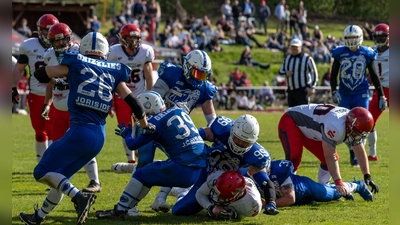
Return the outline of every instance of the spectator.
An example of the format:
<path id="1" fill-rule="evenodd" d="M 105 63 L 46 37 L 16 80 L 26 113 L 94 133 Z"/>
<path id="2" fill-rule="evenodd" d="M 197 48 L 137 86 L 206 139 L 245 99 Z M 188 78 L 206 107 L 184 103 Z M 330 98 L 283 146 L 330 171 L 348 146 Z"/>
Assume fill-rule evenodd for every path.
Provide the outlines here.
<path id="1" fill-rule="evenodd" d="M 222 52 L 223 50 L 223 48 L 219 45 L 219 41 L 218 37 L 214 37 L 210 40 L 209 45 L 209 51 L 214 52 Z"/>
<path id="2" fill-rule="evenodd" d="M 115 18 L 115 21 L 120 23 L 121 25 L 122 26 L 126 24 L 127 22 L 125 15 L 125 14 L 124 10 L 121 10 L 119 16 L 118 14 Z"/>
<path id="3" fill-rule="evenodd" d="M 313 45 L 314 41 L 311 38 L 310 32 L 309 31 L 308 26 L 305 26 L 303 27 L 304 31 L 304 36 L 302 36 L 303 40 L 303 46 L 304 46 L 308 47 L 304 50 L 311 50 L 309 51 L 313 50 Z"/>
<path id="4" fill-rule="evenodd" d="M 337 43 L 335 37 L 329 34 L 328 34 L 324 42 L 324 43 L 327 47 L 330 50 L 337 47 Z"/>
<path id="5" fill-rule="evenodd" d="M 284 53 L 285 52 L 287 48 L 288 44 L 287 41 L 291 39 L 287 36 L 287 32 L 284 30 L 280 30 L 282 31 L 278 33 L 277 38 L 277 39 L 279 43 L 283 48 Z"/>
<path id="6" fill-rule="evenodd" d="M 113 25 L 115 25 L 106 33 L 107 40 L 110 46 L 114 44 L 120 43 L 117 35 L 118 35 L 122 26 L 122 24 L 116 21 L 113 21 Z"/>
<path id="7" fill-rule="evenodd" d="M 250 39 L 247 34 L 246 29 L 246 25 L 244 21 L 239 23 L 238 28 L 236 34 L 235 40 L 237 44 L 246 45 L 250 47 L 252 47 L 250 40 Z"/>
<path id="8" fill-rule="evenodd" d="M 263 34 L 266 35 L 267 35 L 268 19 L 271 15 L 270 9 L 268 5 L 267 5 L 265 0 L 262 0 L 261 3 L 261 4 L 258 9 L 258 15 L 259 21 L 258 28 L 259 32 L 262 32 L 261 29 L 263 26 Z"/>
<path id="9" fill-rule="evenodd" d="M 284 76 L 277 74 L 273 79 L 273 86 L 282 87 L 286 87 L 287 85 L 286 76 Z M 285 99 L 287 94 L 285 90 L 279 89 L 277 90 L 275 90 L 274 93 L 275 96 L 279 95 L 281 99 Z"/>
<path id="10" fill-rule="evenodd" d="M 238 95 L 236 98 L 237 105 L 237 109 L 242 110 L 247 110 L 248 108 L 248 98 L 245 92 L 246 91 L 240 91 L 239 90 Z"/>
<path id="11" fill-rule="evenodd" d="M 186 30 L 190 31 L 194 31 L 195 29 L 194 25 L 196 20 L 196 17 L 193 15 L 192 15 L 184 21 L 183 28 Z"/>
<path id="12" fill-rule="evenodd" d="M 291 13 L 289 9 L 289 6 L 287 5 L 285 5 L 285 22 L 283 31 L 284 29 L 287 32 L 290 27 L 290 19 Z"/>
<path id="13" fill-rule="evenodd" d="M 229 78 L 231 78 L 228 80 L 232 81 L 235 86 L 239 86 L 240 84 L 240 80 L 243 74 L 240 72 L 238 67 L 237 66 L 234 70 L 234 72 L 232 72 L 229 74 Z"/>
<path id="14" fill-rule="evenodd" d="M 290 30 L 290 36 L 292 36 L 293 32 L 294 31 L 295 31 L 297 27 L 296 25 L 298 21 L 298 17 L 296 9 L 292 9 L 290 16 L 290 20 L 289 24 Z"/>
<path id="15" fill-rule="evenodd" d="M 229 81 L 227 87 L 227 92 L 228 94 L 226 106 L 227 108 L 225 109 L 229 110 L 232 110 L 234 105 L 235 105 L 236 101 L 236 91 L 234 83 L 231 81 Z"/>
<path id="16" fill-rule="evenodd" d="M 161 47 L 167 47 L 167 41 L 171 35 L 170 30 L 171 32 L 171 26 L 167 25 L 166 27 L 165 25 L 163 32 L 159 34 L 159 39 Z"/>
<path id="17" fill-rule="evenodd" d="M 239 22 L 239 18 L 242 14 L 242 8 L 240 4 L 239 6 L 239 0 L 234 0 L 234 5 L 232 7 L 232 12 L 233 24 L 236 30 L 238 28 Z"/>
<path id="18" fill-rule="evenodd" d="M 256 38 L 254 34 L 256 33 L 256 31 L 253 23 L 249 20 L 247 20 L 246 33 L 250 40 L 254 41 L 255 43 L 259 48 L 264 47 L 263 45 L 259 43 L 259 42 Z"/>
<path id="19" fill-rule="evenodd" d="M 161 8 L 159 2 L 158 2 L 155 0 L 151 0 L 150 4 L 149 4 L 146 6 L 147 10 L 147 15 L 149 18 L 150 21 L 152 17 L 153 19 L 154 17 L 156 25 L 155 28 L 155 32 L 157 35 L 158 31 L 159 23 L 161 19 Z"/>
<path id="20" fill-rule="evenodd" d="M 317 24 L 314 28 L 313 34 L 312 35 L 312 39 L 313 41 L 317 41 L 322 40 L 323 36 L 323 32 L 320 30 L 318 25 Z"/>
<path id="21" fill-rule="evenodd" d="M 136 0 L 134 4 L 133 4 L 131 9 L 132 15 L 131 17 L 138 19 L 140 25 L 141 24 L 143 23 L 141 22 L 145 20 L 146 10 L 146 1 L 144 0 Z"/>
<path id="22" fill-rule="evenodd" d="M 285 47 L 279 42 L 275 33 L 271 33 L 270 36 L 267 41 L 266 46 L 268 50 L 275 51 L 283 51 L 283 47 Z"/>
<path id="23" fill-rule="evenodd" d="M 301 32 L 305 32 L 304 31 L 303 27 L 307 24 L 307 11 L 304 6 L 303 1 L 301 1 L 299 2 L 298 15 L 298 25 L 300 29 Z M 304 35 L 304 33 L 301 34 Z"/>
<path id="24" fill-rule="evenodd" d="M 222 25 L 221 24 L 217 24 L 216 28 L 213 32 L 213 37 L 218 39 L 219 40 L 224 40 L 225 38 L 225 34 L 222 28 Z"/>
<path id="25" fill-rule="evenodd" d="M 131 8 L 133 4 L 133 0 L 124 0 L 123 5 L 123 9 L 125 17 L 125 19 L 127 22 L 131 22 L 131 17 L 132 11 L 131 13 Z"/>
<path id="26" fill-rule="evenodd" d="M 273 89 L 269 87 L 269 83 L 268 81 L 264 81 L 264 85 L 263 83 L 264 88 L 259 90 L 258 95 L 258 99 L 259 99 L 261 104 L 266 104 L 264 105 L 270 106 L 275 102 L 276 98 L 274 95 Z"/>
<path id="27" fill-rule="evenodd" d="M 303 41 L 303 37 L 302 32 L 300 29 L 301 28 L 296 28 L 295 33 L 294 35 L 293 33 L 292 39 L 297 39 Z"/>
<path id="28" fill-rule="evenodd" d="M 204 15 L 201 23 L 199 29 L 200 33 L 205 33 L 206 36 L 211 36 L 212 32 L 212 28 L 211 21 L 207 15 Z"/>
<path id="29" fill-rule="evenodd" d="M 21 25 L 17 27 L 17 29 L 16 30 L 23 35 L 27 37 L 31 37 L 32 36 L 32 32 L 30 28 L 27 24 L 28 22 L 26 18 L 22 18 L 21 21 Z"/>
<path id="30" fill-rule="evenodd" d="M 231 19 L 232 15 L 232 6 L 229 4 L 231 3 L 230 0 L 225 0 L 225 3 L 221 5 L 221 14 L 224 15 L 227 20 Z"/>
<path id="31" fill-rule="evenodd" d="M 216 100 L 218 104 L 216 104 L 216 109 L 221 110 L 221 109 L 225 109 L 225 111 L 228 107 L 227 108 L 228 92 L 227 87 L 225 83 L 220 83 L 220 86 L 218 88 L 218 95 L 216 95 Z"/>
<path id="32" fill-rule="evenodd" d="M 245 90 L 247 91 L 245 91 L 247 96 L 250 96 L 254 94 L 256 90 L 252 89 L 251 88 L 252 85 L 251 82 L 248 78 L 248 76 L 246 72 L 243 72 L 243 74 L 239 81 L 239 86 L 242 87 L 247 87 L 249 88 Z"/>
<path id="33" fill-rule="evenodd" d="M 251 111 L 256 110 L 260 109 L 259 108 L 259 104 L 258 106 L 256 102 L 256 97 L 253 93 L 253 96 L 252 94 L 248 100 L 248 105 L 247 110 Z"/>
<path id="34" fill-rule="evenodd" d="M 313 54 L 315 61 L 317 64 L 324 63 L 325 66 L 327 63 L 330 64 L 331 60 L 330 52 L 326 46 L 324 44 L 322 40 L 319 40 L 314 42 L 314 49 Z"/>
<path id="35" fill-rule="evenodd" d="M 242 2 L 243 17 L 244 15 L 247 19 L 248 20 L 254 19 L 253 17 L 256 10 L 254 3 L 249 0 L 244 0 L 243 4 Z"/>
<path id="36" fill-rule="evenodd" d="M 140 25 L 140 29 L 141 39 L 143 40 L 151 43 L 150 39 L 149 41 L 150 35 L 148 28 L 148 25 L 144 23 Z"/>
<path id="37" fill-rule="evenodd" d="M 277 33 L 284 28 L 285 21 L 286 17 L 285 9 L 284 7 L 286 2 L 284 1 L 286 0 L 280 0 L 280 1 L 279 5 L 278 3 L 275 9 L 274 14 L 276 17 L 278 21 L 277 22 L 276 33 Z"/>
<path id="38" fill-rule="evenodd" d="M 307 104 L 309 103 L 309 97 L 315 93 L 315 87 L 318 81 L 318 73 L 313 59 L 307 54 L 302 51 L 302 41 L 298 39 L 293 39 L 291 42 L 291 54 L 286 56 L 279 70 L 279 74 L 286 75 L 287 82 L 288 86 L 287 93 L 288 91 L 288 106 L 291 107 L 298 105 Z"/>
<path id="39" fill-rule="evenodd" d="M 242 53 L 241 56 L 239 63 L 239 64 L 247 66 L 258 67 L 262 68 L 263 69 L 269 69 L 270 67 L 270 65 L 264 65 L 260 63 L 253 60 L 251 55 L 250 48 L 249 46 L 245 46 L 245 48 Z"/>
<path id="40" fill-rule="evenodd" d="M 89 18 L 88 29 L 89 27 L 90 32 L 99 32 L 101 25 L 99 21 L 98 20 L 96 15 L 95 15 L 91 18 Z"/>
<path id="41" fill-rule="evenodd" d="M 176 28 L 172 28 L 171 30 L 171 34 L 166 41 L 166 46 L 170 48 L 177 48 L 181 45 L 181 41 L 177 35 L 177 31 Z"/>
<path id="42" fill-rule="evenodd" d="M 373 26 L 369 26 L 371 25 L 367 22 L 365 22 L 363 28 L 362 26 L 363 34 L 363 38 L 366 40 L 373 40 Z"/>

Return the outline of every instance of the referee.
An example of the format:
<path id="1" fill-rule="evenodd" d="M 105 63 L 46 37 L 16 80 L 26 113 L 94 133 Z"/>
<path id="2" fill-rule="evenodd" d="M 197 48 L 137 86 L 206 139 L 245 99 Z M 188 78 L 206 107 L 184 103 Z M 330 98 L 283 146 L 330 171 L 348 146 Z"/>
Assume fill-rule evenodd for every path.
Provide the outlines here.
<path id="1" fill-rule="evenodd" d="M 289 107 L 305 104 L 310 104 L 309 99 L 311 95 L 315 93 L 315 87 L 318 81 L 318 73 L 313 58 L 306 53 L 302 52 L 302 41 L 298 39 L 292 39 L 290 43 L 291 54 L 286 56 L 280 68 L 279 73 L 281 75 L 285 75 L 287 82 L 288 104 Z"/>

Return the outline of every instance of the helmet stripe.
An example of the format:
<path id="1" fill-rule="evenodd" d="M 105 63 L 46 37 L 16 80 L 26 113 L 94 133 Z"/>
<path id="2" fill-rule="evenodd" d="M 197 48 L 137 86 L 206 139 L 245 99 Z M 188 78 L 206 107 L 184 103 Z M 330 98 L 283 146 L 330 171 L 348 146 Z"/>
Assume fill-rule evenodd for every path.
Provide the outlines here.
<path id="1" fill-rule="evenodd" d="M 92 50 L 93 50 L 97 49 L 95 48 L 96 46 L 96 32 L 93 32 L 92 41 Z"/>
<path id="2" fill-rule="evenodd" d="M 206 55 L 204 51 L 200 50 L 203 55 L 203 67 L 206 67 L 207 60 Z"/>
<path id="3" fill-rule="evenodd" d="M 352 32 L 353 25 L 351 25 L 349 31 Z"/>

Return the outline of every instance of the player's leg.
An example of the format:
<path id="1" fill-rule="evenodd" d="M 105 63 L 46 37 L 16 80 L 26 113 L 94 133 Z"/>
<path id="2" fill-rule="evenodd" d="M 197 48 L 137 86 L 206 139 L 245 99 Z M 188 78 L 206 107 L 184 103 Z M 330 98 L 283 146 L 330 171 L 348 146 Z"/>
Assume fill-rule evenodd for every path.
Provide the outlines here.
<path id="1" fill-rule="evenodd" d="M 34 95 L 36 94 L 29 93 L 28 98 L 28 103 L 30 111 L 29 115 L 30 115 L 31 124 L 35 132 L 35 146 L 36 156 L 37 162 L 39 162 L 48 146 L 48 137 L 45 128 L 45 120 L 41 115 L 41 111 L 43 106 L 44 100 L 44 96 Z"/>
<path id="2" fill-rule="evenodd" d="M 337 192 L 335 185 L 330 185 L 322 184 L 318 183 L 307 177 L 303 176 L 299 176 L 295 178 L 297 181 L 301 181 L 302 184 L 303 182 L 303 187 L 305 188 L 307 195 L 311 196 L 314 201 L 318 202 L 327 202 L 338 199 L 343 196 Z M 350 193 L 354 192 L 357 188 L 357 184 L 355 183 L 344 182 L 344 183 L 347 187 Z"/>
<path id="3" fill-rule="evenodd" d="M 45 128 L 48 138 L 48 146 L 50 146 L 53 142 L 54 141 L 53 132 L 54 123 L 57 118 L 55 117 L 51 117 L 50 115 L 49 120 L 45 120 Z M 56 110 L 56 107 L 55 109 L 54 105 L 53 103 L 50 107 L 49 115 L 53 114 L 52 112 Z"/>
<path id="4" fill-rule="evenodd" d="M 281 118 L 278 125 L 278 132 L 281 143 L 285 153 L 285 159 L 291 161 L 294 166 L 294 172 L 296 172 L 300 165 L 302 156 L 303 148 L 303 140 L 305 137 L 297 126 L 294 120 L 285 113 Z"/>

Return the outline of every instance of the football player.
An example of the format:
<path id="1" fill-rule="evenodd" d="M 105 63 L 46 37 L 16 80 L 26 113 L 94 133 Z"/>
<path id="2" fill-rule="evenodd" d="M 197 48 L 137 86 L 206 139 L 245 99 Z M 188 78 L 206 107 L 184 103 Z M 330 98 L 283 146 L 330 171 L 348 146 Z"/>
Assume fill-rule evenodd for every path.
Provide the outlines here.
<path id="1" fill-rule="evenodd" d="M 213 219 L 222 220 L 236 219 L 246 217 L 253 217 L 259 214 L 262 209 L 262 202 L 260 193 L 257 188 L 257 186 L 251 178 L 242 176 L 239 172 L 230 170 L 232 171 L 216 171 L 209 175 L 206 182 L 196 191 L 196 198 L 198 202 L 203 208 L 207 210 L 207 216 Z"/>
<path id="2" fill-rule="evenodd" d="M 385 96 L 387 99 L 387 103 L 389 107 L 389 43 L 389 25 L 381 23 L 377 25 L 374 29 L 373 34 L 375 45 L 375 51 L 377 51 L 377 56 L 375 61 L 374 59 L 375 68 L 377 69 L 377 73 L 381 82 Z M 369 148 L 370 154 L 369 152 L 368 160 L 373 161 L 378 161 L 378 156 L 376 150 L 377 134 L 374 126 L 368 137 Z M 369 104 L 369 109 L 374 119 L 375 124 L 383 111 L 377 108 L 378 103 L 379 105 L 379 94 L 377 90 L 375 90 L 371 101 Z"/>
<path id="3" fill-rule="evenodd" d="M 162 112 L 153 115 L 148 118 L 149 123 L 153 123 L 157 128 L 153 134 L 132 137 L 132 128 L 118 125 L 119 129 L 116 129 L 116 134 L 125 138 L 128 148 L 134 150 L 148 143 L 152 140 L 160 144 L 162 149 L 168 157 L 168 160 L 152 162 L 142 167 L 137 167 L 121 196 L 119 201 L 112 210 L 102 210 L 96 212 L 96 217 L 100 219 L 122 219 L 127 215 L 129 210 L 135 207 L 149 192 L 151 187 L 156 186 L 170 186 L 186 188 L 192 186 L 206 165 L 204 149 L 204 142 L 186 110 L 175 105 L 165 109 L 163 100 L 159 94 L 153 91 L 147 91 L 137 96 L 139 100 L 146 109 L 157 109 Z M 177 176 L 176 171 L 186 171 Z"/>
<path id="4" fill-rule="evenodd" d="M 318 158 L 321 163 L 318 172 L 318 182 L 322 184 L 328 183 L 332 175 L 338 193 L 344 196 L 349 194 L 348 188 L 343 184 L 338 163 L 339 157 L 336 150 L 336 146 L 344 142 L 351 146 L 360 163 L 360 168 L 366 184 L 371 186 L 374 193 L 380 192 L 378 186 L 373 182 L 370 174 L 369 165 L 363 142 L 373 127 L 374 123 L 372 116 L 368 110 L 362 107 L 356 107 L 350 110 L 346 108 L 325 104 L 308 104 L 289 108 L 281 118 L 278 124 L 278 133 L 285 155 L 285 159 L 291 161 L 294 166 L 295 173 L 300 166 L 303 151 L 303 147 L 307 149 Z"/>
<path id="5" fill-rule="evenodd" d="M 56 119 L 53 120 L 52 133 L 53 141 L 60 139 L 70 127 L 70 116 L 67 103 L 69 92 L 69 86 L 66 78 L 57 78 L 53 80 L 52 84 L 47 84 L 45 100 L 41 115 L 48 121 L 51 117 Z M 51 66 L 58 65 L 58 57 L 62 51 L 79 52 L 79 45 L 73 42 L 72 31 L 68 25 L 64 23 L 59 23 L 54 25 L 49 29 L 48 38 L 52 45 L 53 46 L 44 53 L 44 60 L 45 64 Z M 84 168 L 89 177 L 90 181 L 88 187 L 83 189 L 83 191 L 90 192 L 101 192 L 101 187 L 98 175 L 97 161 L 94 157 Z M 50 107 L 53 103 L 54 107 L 51 111 L 51 115 L 49 116 Z"/>
<path id="6" fill-rule="evenodd" d="M 117 44 L 110 47 L 110 52 L 107 60 L 111 62 L 120 62 L 132 68 L 129 82 L 127 82 L 127 86 L 131 89 L 132 93 L 136 96 L 146 90 L 151 90 L 154 82 L 152 74 L 153 68 L 152 64 L 154 60 L 154 49 L 149 45 L 141 43 L 141 32 L 138 26 L 134 24 L 125 24 L 120 30 L 117 36 L 118 36 L 120 44 Z M 110 112 L 112 116 L 115 114 L 119 125 L 126 124 L 132 124 L 132 111 L 122 98 L 117 94 L 115 94 L 113 100 L 113 107 Z M 135 163 L 135 152 L 129 149 L 126 145 L 124 138 L 122 138 L 123 145 L 127 158 L 128 163 Z"/>
<path id="7" fill-rule="evenodd" d="M 35 149 L 37 162 L 39 162 L 44 152 L 52 142 L 51 130 L 52 124 L 52 120 L 46 120 L 41 116 L 41 112 L 44 100 L 45 99 L 46 85 L 38 81 L 33 75 L 38 68 L 44 65 L 44 60 L 43 55 L 47 49 L 52 47 L 47 35 L 49 30 L 52 25 L 59 23 L 58 19 L 53 14 L 44 14 L 37 20 L 38 38 L 34 37 L 26 40 L 22 43 L 20 47 L 18 60 L 13 70 L 12 103 L 18 103 L 19 99 L 17 88 L 18 83 L 25 68 L 28 64 L 30 73 L 28 101 L 30 112 L 30 117 L 32 126 L 35 132 Z"/>
<path id="8" fill-rule="evenodd" d="M 331 77 L 330 81 L 332 94 L 332 101 L 339 106 L 349 109 L 356 107 L 362 107 L 368 110 L 369 98 L 369 83 L 366 74 L 366 69 L 368 69 L 370 76 L 372 82 L 378 95 L 378 104 L 374 105 L 380 110 L 383 111 L 386 107 L 387 104 L 385 95 L 383 91 L 381 82 L 377 74 L 375 66 L 376 52 L 370 47 L 361 46 L 363 39 L 363 31 L 358 25 L 351 25 L 345 28 L 343 37 L 344 39 L 345 46 L 340 46 L 331 50 L 332 57 L 334 61 L 332 65 Z M 350 153 L 350 164 L 353 166 L 359 166 L 358 160 L 355 156 L 352 147 L 348 145 Z M 339 84 L 339 90 L 337 90 L 337 78 L 340 69 Z"/>

